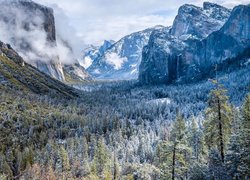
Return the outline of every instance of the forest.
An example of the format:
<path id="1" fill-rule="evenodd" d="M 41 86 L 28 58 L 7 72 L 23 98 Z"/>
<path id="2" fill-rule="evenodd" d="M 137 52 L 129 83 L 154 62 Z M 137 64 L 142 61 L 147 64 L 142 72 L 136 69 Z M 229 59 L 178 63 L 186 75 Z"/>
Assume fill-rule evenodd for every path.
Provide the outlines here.
<path id="1" fill-rule="evenodd" d="M 126 180 L 133 179 L 149 180 L 168 179 L 190 179 L 194 180 L 207 179 L 248 179 L 250 175 L 249 163 L 250 103 L 249 87 L 250 77 L 250 66 L 246 67 L 225 75 L 219 73 L 217 78 L 196 83 L 152 86 L 139 86 L 136 81 L 127 81 L 103 83 L 92 83 L 76 86 L 83 91 L 78 98 L 68 99 L 34 94 L 23 91 L 12 90 L 0 83 L 0 179 L 27 179 L 34 180 L 81 179 L 92 180 L 96 179 L 115 180 L 122 179 Z"/>

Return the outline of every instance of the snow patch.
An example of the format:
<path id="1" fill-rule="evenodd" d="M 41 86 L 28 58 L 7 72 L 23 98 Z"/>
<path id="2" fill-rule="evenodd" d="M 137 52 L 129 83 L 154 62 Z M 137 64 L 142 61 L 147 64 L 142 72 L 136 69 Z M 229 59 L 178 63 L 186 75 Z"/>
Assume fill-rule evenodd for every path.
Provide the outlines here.
<path id="1" fill-rule="evenodd" d="M 83 61 L 80 62 L 80 65 L 84 67 L 86 70 L 93 62 L 93 60 L 89 57 L 91 56 L 87 56 L 85 57 L 84 57 Z"/>
<path id="2" fill-rule="evenodd" d="M 171 99 L 167 98 L 162 98 L 158 99 L 154 99 L 147 102 L 147 104 L 160 105 L 167 104 L 167 105 L 171 103 Z"/>
<path id="3" fill-rule="evenodd" d="M 129 60 L 125 57 L 121 57 L 116 53 L 109 53 L 105 55 L 106 62 L 111 65 L 115 67 L 113 68 L 116 70 L 122 69 L 121 68 L 124 62 L 126 62 Z"/>
<path id="4" fill-rule="evenodd" d="M 99 69 L 96 69 L 92 72 L 95 74 L 101 74 L 101 73 Z"/>

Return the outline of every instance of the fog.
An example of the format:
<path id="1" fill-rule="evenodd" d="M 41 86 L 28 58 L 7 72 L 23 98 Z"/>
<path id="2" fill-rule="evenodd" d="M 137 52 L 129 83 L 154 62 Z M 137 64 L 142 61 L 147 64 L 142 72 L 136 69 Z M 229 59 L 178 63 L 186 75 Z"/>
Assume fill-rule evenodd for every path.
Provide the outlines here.
<path id="1" fill-rule="evenodd" d="M 0 0 L 1 9 L 0 14 L 0 40 L 11 45 L 28 63 L 34 63 L 38 61 L 46 62 L 55 61 L 59 61 L 65 64 L 70 64 L 76 62 L 77 57 L 80 57 L 80 49 L 82 45 L 74 36 L 75 33 L 73 28 L 71 28 L 67 20 L 67 18 L 59 8 L 55 7 L 52 9 L 54 9 L 56 28 L 56 43 L 54 40 L 50 40 L 53 33 L 49 34 L 45 32 L 44 25 L 46 19 L 46 15 L 40 8 L 32 9 L 29 7 L 22 5 L 20 5 L 18 0 L 13 1 L 5 0 Z M 50 26 L 49 31 L 53 31 Z M 47 19 L 51 19 L 47 17 Z"/>

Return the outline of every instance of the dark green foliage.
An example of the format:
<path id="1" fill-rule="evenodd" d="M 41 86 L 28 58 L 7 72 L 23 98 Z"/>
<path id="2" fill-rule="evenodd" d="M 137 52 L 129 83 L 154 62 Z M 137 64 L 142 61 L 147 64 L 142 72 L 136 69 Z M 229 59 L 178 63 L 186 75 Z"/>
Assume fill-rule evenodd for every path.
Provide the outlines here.
<path id="1" fill-rule="evenodd" d="M 217 149 L 220 153 L 220 157 L 222 162 L 224 162 L 225 157 L 225 153 L 227 145 L 231 131 L 232 111 L 231 106 L 228 102 L 228 98 L 226 95 L 227 91 L 217 82 L 215 82 L 215 89 L 213 89 L 210 93 L 209 97 L 208 108 L 206 113 L 205 132 L 205 139 L 207 143 L 209 150 L 213 148 L 217 148 Z"/>

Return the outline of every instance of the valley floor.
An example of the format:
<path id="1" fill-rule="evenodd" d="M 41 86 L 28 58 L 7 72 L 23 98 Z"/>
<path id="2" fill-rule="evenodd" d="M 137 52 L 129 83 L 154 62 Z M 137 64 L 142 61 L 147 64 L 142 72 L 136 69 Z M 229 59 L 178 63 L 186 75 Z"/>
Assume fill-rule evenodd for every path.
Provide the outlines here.
<path id="1" fill-rule="evenodd" d="M 12 92 L 4 86 L 0 84 L 0 179 L 10 179 L 14 177 L 18 179 L 132 179 L 167 179 L 171 178 L 171 172 L 166 172 L 166 167 L 170 167 L 168 158 L 162 163 L 161 145 L 171 137 L 172 122 L 175 122 L 177 112 L 181 113 L 186 122 L 186 131 L 189 132 L 194 118 L 200 132 L 203 128 L 203 122 L 206 118 L 205 112 L 210 91 L 214 88 L 213 82 L 207 80 L 199 83 L 183 85 L 138 86 L 136 82 L 128 81 L 89 84 L 76 86 L 82 91 L 79 99 L 67 100 L 18 92 Z M 229 100 L 237 109 L 241 108 L 250 86 L 250 66 L 227 75 L 220 75 L 218 79 L 228 91 Z M 200 170 L 204 171 L 200 175 L 206 175 L 209 179 L 210 170 L 206 163 L 199 161 L 200 169 L 192 165 L 193 159 L 183 159 L 177 163 L 176 177 L 191 177 Z M 209 155 L 204 155 L 205 160 Z"/>

